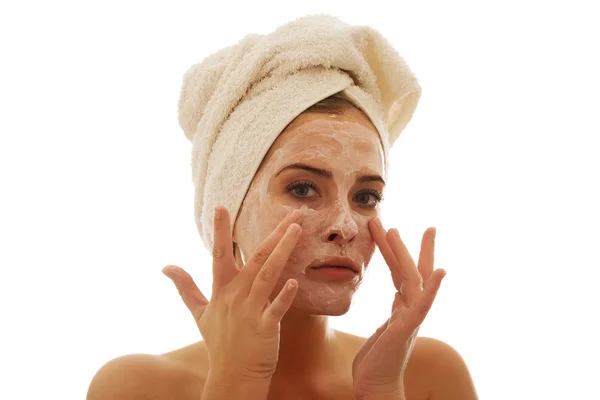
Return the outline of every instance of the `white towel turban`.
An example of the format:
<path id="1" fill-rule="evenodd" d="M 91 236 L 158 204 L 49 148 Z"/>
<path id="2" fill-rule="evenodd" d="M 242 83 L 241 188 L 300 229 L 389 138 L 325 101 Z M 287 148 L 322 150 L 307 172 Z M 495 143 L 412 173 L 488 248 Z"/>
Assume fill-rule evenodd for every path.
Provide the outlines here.
<path id="1" fill-rule="evenodd" d="M 179 101 L 179 122 L 186 136 L 192 143 L 192 177 L 195 189 L 194 202 L 195 221 L 202 240 L 208 249 L 213 248 L 213 226 L 214 206 L 221 204 L 227 208 L 231 216 L 232 229 L 248 188 L 264 157 L 278 136 L 292 120 L 312 105 L 340 91 L 370 118 L 380 135 L 383 144 L 386 172 L 388 164 L 388 151 L 412 117 L 421 94 L 420 84 L 403 59 L 384 37 L 371 27 L 349 25 L 330 15 L 314 15 L 300 18 L 284 25 L 267 35 L 250 34 L 235 45 L 222 49 L 189 68 L 184 76 Z"/>

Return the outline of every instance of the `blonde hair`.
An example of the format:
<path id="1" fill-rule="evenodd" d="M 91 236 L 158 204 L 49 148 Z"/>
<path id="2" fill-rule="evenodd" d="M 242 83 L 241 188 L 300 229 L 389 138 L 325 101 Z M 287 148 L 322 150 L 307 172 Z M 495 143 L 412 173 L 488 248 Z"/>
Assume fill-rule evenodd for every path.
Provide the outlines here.
<path id="1" fill-rule="evenodd" d="M 351 101 L 346 98 L 343 92 L 339 92 L 318 102 L 307 109 L 303 113 L 309 112 L 326 113 L 330 113 L 340 115 L 346 110 L 351 107 L 355 108 L 361 112 L 363 111 L 357 108 Z"/>

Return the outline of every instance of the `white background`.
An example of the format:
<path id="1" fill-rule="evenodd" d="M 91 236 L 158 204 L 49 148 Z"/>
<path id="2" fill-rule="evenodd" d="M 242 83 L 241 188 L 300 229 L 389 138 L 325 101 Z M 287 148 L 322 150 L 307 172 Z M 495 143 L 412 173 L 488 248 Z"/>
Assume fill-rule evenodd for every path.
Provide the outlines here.
<path id="1" fill-rule="evenodd" d="M 177 104 L 182 75 L 189 66 L 249 33 L 268 33 L 281 24 L 310 13 L 332 13 L 349 23 L 373 25 L 393 43 L 420 80 L 424 92 L 415 116 L 392 150 L 392 170 L 383 212 L 386 228 L 397 227 L 416 258 L 422 233 L 429 226 L 437 226 L 436 265 L 449 271 L 437 300 L 420 333 L 451 343 L 466 359 L 481 399 L 600 399 L 597 382 L 599 349 L 597 274 L 600 264 L 598 252 L 599 188 L 600 25 L 596 2 L 470 1 L 300 1 L 294 2 L 108 1 L 6 1 L 0 7 L 0 254 L 1 276 L 0 399 L 83 399 L 94 373 L 108 360 L 127 353 L 162 353 L 200 340 L 198 330 L 171 282 L 159 271 L 169 263 L 188 269 L 208 296 L 211 284 L 210 261 L 193 223 L 190 145 L 177 123 Z M 332 319 L 335 327 L 357 334 L 370 335 L 389 313 L 393 293 L 388 271 L 379 255 L 349 314 Z"/>

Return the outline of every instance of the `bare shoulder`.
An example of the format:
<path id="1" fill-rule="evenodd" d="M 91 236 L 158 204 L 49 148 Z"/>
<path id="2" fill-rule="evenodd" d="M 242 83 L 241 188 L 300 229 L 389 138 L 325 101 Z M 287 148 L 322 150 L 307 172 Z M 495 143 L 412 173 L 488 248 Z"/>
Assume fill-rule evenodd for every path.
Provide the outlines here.
<path id="1" fill-rule="evenodd" d="M 466 400 L 476 400 L 477 396 L 470 373 L 461 355 L 452 347 L 443 341 L 427 337 L 417 337 L 414 347 L 405 372 L 406 399 L 451 400 L 457 399 Z M 349 350 L 355 355 L 367 338 L 340 332 L 342 338 L 347 344 Z"/>
<path id="2" fill-rule="evenodd" d="M 202 391 L 205 376 L 202 370 L 191 368 L 187 361 L 196 348 L 192 345 L 175 351 L 159 355 L 147 354 L 131 354 L 118 357 L 107 362 L 100 368 L 91 381 L 87 395 L 87 400 L 103 400 L 108 398 L 119 400 L 139 399 L 139 398 L 160 400 L 176 398 L 181 399 L 190 399 L 197 398 Z"/>
<path id="3" fill-rule="evenodd" d="M 414 379 L 426 384 L 429 389 L 429 400 L 474 400 L 478 398 L 470 372 L 464 360 L 457 350 L 443 341 L 427 337 L 418 337 L 407 367 L 407 373 Z"/>
<path id="4" fill-rule="evenodd" d="M 162 354 L 161 356 L 173 363 L 177 364 L 190 374 L 194 376 L 195 379 L 199 379 L 204 382 L 208 373 L 209 363 L 208 352 L 204 341 L 199 341 L 179 349 Z"/>

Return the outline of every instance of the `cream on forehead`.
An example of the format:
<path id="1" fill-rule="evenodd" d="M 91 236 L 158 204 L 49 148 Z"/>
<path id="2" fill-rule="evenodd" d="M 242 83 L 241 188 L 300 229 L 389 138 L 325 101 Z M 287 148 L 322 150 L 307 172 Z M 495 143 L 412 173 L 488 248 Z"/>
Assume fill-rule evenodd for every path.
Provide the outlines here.
<path id="1" fill-rule="evenodd" d="M 305 162 L 314 159 L 329 164 L 342 161 L 346 166 L 345 171 L 349 167 L 355 169 L 349 172 L 354 173 L 361 169 L 366 168 L 378 173 L 383 173 L 383 165 L 384 153 L 377 132 L 361 123 L 350 121 L 339 121 L 319 119 L 306 122 L 281 134 L 286 143 L 273 152 L 265 169 L 271 166 L 278 167 L 285 163 L 291 163 L 294 158 L 302 158 Z M 377 151 L 380 159 L 376 161 L 371 157 L 360 157 L 373 151 Z M 374 149 L 373 137 L 377 137 L 377 145 Z M 354 161 L 350 166 L 347 161 Z"/>

